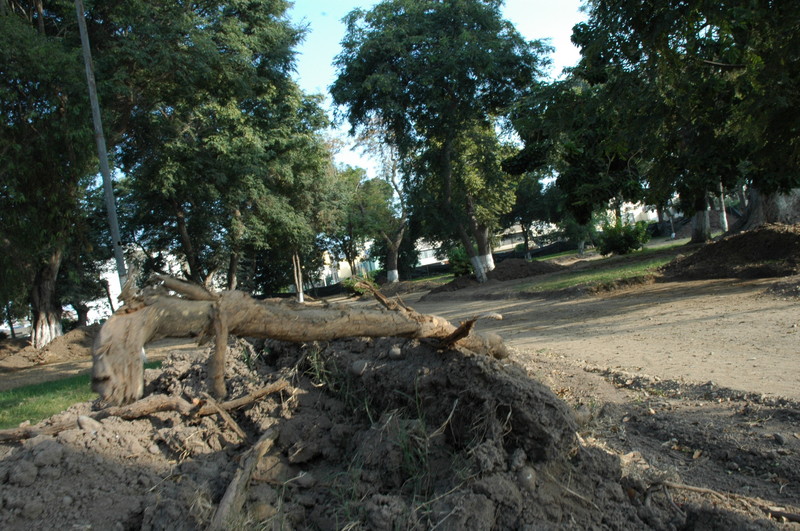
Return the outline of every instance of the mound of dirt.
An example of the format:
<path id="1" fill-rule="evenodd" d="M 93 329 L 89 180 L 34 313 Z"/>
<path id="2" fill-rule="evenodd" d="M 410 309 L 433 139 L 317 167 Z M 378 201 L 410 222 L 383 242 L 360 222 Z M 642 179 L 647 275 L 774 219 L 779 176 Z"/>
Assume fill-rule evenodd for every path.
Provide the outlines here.
<path id="1" fill-rule="evenodd" d="M 477 286 L 480 285 L 473 276 L 461 276 L 455 278 L 451 281 L 443 285 L 438 286 L 430 291 L 429 294 L 446 293 Z"/>
<path id="2" fill-rule="evenodd" d="M 553 263 L 538 261 L 528 261 L 524 259 L 506 259 L 496 265 L 495 269 L 486 274 L 490 280 L 507 281 L 560 271 L 565 267 Z"/>
<path id="3" fill-rule="evenodd" d="M 440 283 L 431 281 L 399 281 L 401 282 L 383 284 L 380 289 L 381 293 L 388 297 L 405 294 L 425 291 L 429 291 L 435 289 L 441 285 Z"/>
<path id="4" fill-rule="evenodd" d="M 651 492 L 635 462 L 624 462 L 598 444 L 580 439 L 573 410 L 515 363 L 497 361 L 461 350 L 438 351 L 425 342 L 387 338 L 374 340 L 358 339 L 300 346 L 272 341 L 257 349 L 241 341 L 233 343 L 226 361 L 226 383 L 230 399 L 241 396 L 283 378 L 294 386 L 231 414 L 248 438 L 244 441 L 226 422 L 216 416 L 194 417 L 167 410 L 129 421 L 110 416 L 99 422 L 82 417 L 91 411 L 91 403 L 78 404 L 47 422 L 72 421 L 74 426 L 53 436 L 41 435 L 20 445 L 0 444 L 0 527 L 7 529 L 40 528 L 205 529 L 253 441 L 270 428 L 279 432 L 274 446 L 259 459 L 247 489 L 244 507 L 229 527 L 275 529 L 612 529 L 700 529 L 715 521 L 719 528 L 770 528 L 722 507 L 675 506 L 672 498 Z M 194 399 L 204 396 L 208 351 L 174 351 L 159 371 L 146 370 L 147 392 Z"/>
<path id="5" fill-rule="evenodd" d="M 788 276 L 800 273 L 800 225 L 785 225 L 771 224 L 754 230 L 732 235 L 703 247 L 689 256 L 679 257 L 662 268 L 664 276 L 683 279 L 744 278 L 764 278 Z"/>
<path id="6" fill-rule="evenodd" d="M 500 282 L 507 281 L 555 272 L 565 269 L 563 266 L 548 262 L 534 261 L 530 262 L 524 259 L 517 259 L 511 258 L 498 263 L 494 270 L 486 274 L 490 282 L 495 281 Z M 468 288 L 475 287 L 480 285 L 473 276 L 462 276 L 456 278 L 447 284 L 441 285 L 431 290 L 429 294 L 434 295 L 438 293 L 444 293 L 456 291 Z"/>
<path id="7" fill-rule="evenodd" d="M 22 346 L 22 340 L 0 342 L 0 370 L 13 370 L 30 367 L 37 365 L 90 358 L 93 341 L 100 328 L 100 323 L 84 327 L 79 327 L 55 339 L 42 350 L 37 350 L 27 343 Z"/>

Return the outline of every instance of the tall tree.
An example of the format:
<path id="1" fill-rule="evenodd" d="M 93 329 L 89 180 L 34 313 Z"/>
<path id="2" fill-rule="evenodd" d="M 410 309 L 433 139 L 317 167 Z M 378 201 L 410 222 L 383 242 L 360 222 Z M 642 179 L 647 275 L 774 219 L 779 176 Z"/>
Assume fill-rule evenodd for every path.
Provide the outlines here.
<path id="1" fill-rule="evenodd" d="M 575 28 L 574 38 L 582 47 L 583 60 L 579 69 L 589 73 L 589 79 L 605 82 L 615 72 L 633 73 L 653 90 L 647 108 L 661 118 L 644 138 L 658 147 L 658 137 L 669 142 L 660 146 L 660 158 L 673 158 L 670 164 L 662 164 L 654 152 L 654 169 L 671 167 L 688 212 L 705 208 L 707 194 L 718 190 L 719 180 L 727 188 L 745 177 L 753 190 L 767 194 L 763 204 L 777 206 L 775 194 L 790 192 L 800 184 L 800 152 L 797 148 L 796 131 L 799 123 L 797 87 L 800 83 L 799 51 L 796 45 L 800 8 L 793 3 L 778 4 L 757 2 L 743 4 L 711 3 L 699 0 L 646 3 L 631 1 L 591 0 L 589 4 L 589 20 Z M 795 201 L 793 207 L 763 211 L 759 220 L 800 220 L 800 202 Z"/>
<path id="2" fill-rule="evenodd" d="M 403 157 L 412 154 L 424 154 L 434 175 L 440 181 L 438 207 L 457 230 L 474 263 L 478 264 L 479 258 L 466 224 L 458 217 L 457 209 L 470 207 L 457 204 L 453 192 L 459 135 L 479 123 L 491 124 L 535 78 L 544 62 L 541 56 L 545 48 L 539 43 L 525 41 L 510 23 L 501 18 L 499 0 L 386 0 L 369 11 L 355 10 L 346 17 L 347 32 L 342 44 L 343 50 L 336 60 L 339 76 L 330 89 L 334 102 L 345 109 L 344 114 L 355 130 L 377 119 L 390 130 Z M 477 266 L 476 273 L 481 280 L 485 279 L 485 269 Z"/>
<path id="3" fill-rule="evenodd" d="M 61 305 L 56 292 L 57 279 L 66 250 L 65 245 L 73 236 L 78 215 L 78 202 L 81 195 L 80 179 L 89 173 L 93 162 L 91 122 L 88 118 L 88 104 L 75 26 L 74 5 L 70 2 L 51 2 L 46 12 L 16 4 L 0 16 L 0 131 L 0 232 L 4 237 L 3 283 L 15 281 L 26 287 L 32 309 L 32 344 L 39 349 L 61 333 Z"/>
<path id="4" fill-rule="evenodd" d="M 403 163 L 396 143 L 390 131 L 378 122 L 374 122 L 368 126 L 363 127 L 357 144 L 379 162 L 379 176 L 389 186 L 388 195 L 385 199 L 384 207 L 379 210 L 376 217 L 380 222 L 376 227 L 376 237 L 383 239 L 379 247 L 385 251 L 385 267 L 388 283 L 399 282 L 399 270 L 398 263 L 400 252 L 407 232 L 409 211 L 407 204 L 407 194 L 402 184 L 401 177 L 402 166 L 410 166 Z"/>

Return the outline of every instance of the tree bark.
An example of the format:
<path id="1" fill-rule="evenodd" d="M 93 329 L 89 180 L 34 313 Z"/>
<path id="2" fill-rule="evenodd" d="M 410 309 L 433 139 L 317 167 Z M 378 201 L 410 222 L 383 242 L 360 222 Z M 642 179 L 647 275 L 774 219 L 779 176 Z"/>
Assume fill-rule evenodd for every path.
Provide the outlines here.
<path id="1" fill-rule="evenodd" d="M 62 310 L 56 295 L 56 281 L 62 258 L 62 249 L 56 249 L 51 254 L 47 262 L 41 265 L 36 273 L 31 293 L 31 302 L 33 318 L 32 327 L 32 344 L 34 348 L 41 349 L 57 337 L 62 335 L 61 316 Z"/>
<path id="2" fill-rule="evenodd" d="M 177 226 L 189 271 L 189 279 L 199 284 L 203 282 L 203 276 L 200 270 L 199 261 L 186 224 L 186 213 L 182 206 L 174 201 L 174 205 L 177 222 Z"/>
<path id="3" fill-rule="evenodd" d="M 399 282 L 398 261 L 399 251 L 393 244 L 389 244 L 387 249 L 386 263 L 387 281 L 390 283 L 394 283 Z"/>
<path id="4" fill-rule="evenodd" d="M 89 307 L 84 303 L 79 301 L 75 301 L 70 303 L 76 313 L 77 319 L 77 327 L 84 327 L 88 325 L 88 319 Z"/>
<path id="5" fill-rule="evenodd" d="M 711 239 L 711 233 L 709 213 L 710 212 L 706 209 L 695 212 L 692 222 L 692 235 L 690 243 L 705 243 Z"/>
<path id="6" fill-rule="evenodd" d="M 742 225 L 740 230 L 751 230 L 768 223 L 796 224 L 800 222 L 800 188 L 795 188 L 785 194 L 781 193 L 763 194 L 756 188 L 749 187 L 749 204 L 748 213 Z"/>
<path id="7" fill-rule="evenodd" d="M 325 341 L 348 337 L 387 337 L 432 338 L 445 342 L 459 329 L 442 318 L 422 314 L 375 294 L 386 308 L 376 309 L 342 306 L 303 306 L 290 301 L 254 300 L 243 292 L 231 291 L 213 294 L 198 286 L 162 276 L 163 287 L 149 290 L 126 303 L 102 327 L 96 340 L 93 353 L 92 388 L 106 401 L 113 404 L 126 403 L 140 398 L 143 393 L 143 347 L 147 342 L 164 337 L 194 337 L 214 334 L 214 329 L 237 336 L 267 338 L 296 342 Z M 471 331 L 467 336 L 458 340 L 457 344 L 472 351 L 500 358 L 507 357 L 508 351 L 500 338 L 494 334 L 478 334 Z M 209 370 L 209 380 L 214 382 L 224 364 L 217 359 Z M 187 295 L 190 299 L 167 295 L 164 288 Z"/>
<path id="8" fill-rule="evenodd" d="M 111 313 L 115 312 L 115 308 L 113 298 L 111 294 L 110 287 L 108 281 L 104 280 L 102 280 L 102 284 L 108 301 Z"/>
<path id="9" fill-rule="evenodd" d="M 724 234 L 729 231 L 729 225 L 726 211 L 725 202 L 725 193 L 722 181 L 720 179 L 718 186 L 719 199 L 720 209 L 719 208 L 720 216 L 720 223 Z"/>
<path id="10" fill-rule="evenodd" d="M 523 233 L 525 252 L 525 256 L 526 260 L 531 260 L 530 237 L 530 225 L 524 223 L 520 223 Z"/>
<path id="11" fill-rule="evenodd" d="M 304 293 L 303 284 L 302 269 L 300 259 L 298 253 L 293 253 L 292 257 L 293 263 L 293 269 L 294 281 L 297 294 L 297 302 L 302 304 L 304 301 Z"/>
<path id="12" fill-rule="evenodd" d="M 12 315 L 12 306 L 10 302 L 7 302 L 5 307 L 6 317 L 8 324 L 11 338 L 14 339 L 16 338 L 16 333 L 14 329 L 14 321 Z"/>
<path id="13" fill-rule="evenodd" d="M 226 286 L 229 291 L 235 290 L 237 286 L 237 279 L 238 267 L 240 259 L 240 255 L 237 251 L 233 251 L 230 256 L 227 277 L 227 286 Z"/>

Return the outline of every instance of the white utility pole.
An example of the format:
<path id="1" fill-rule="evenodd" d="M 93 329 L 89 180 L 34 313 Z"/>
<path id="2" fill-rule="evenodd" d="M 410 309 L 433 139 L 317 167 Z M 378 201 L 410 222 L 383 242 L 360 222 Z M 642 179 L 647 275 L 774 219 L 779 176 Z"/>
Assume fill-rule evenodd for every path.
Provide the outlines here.
<path id="1" fill-rule="evenodd" d="M 112 244 L 120 283 L 120 287 L 124 286 L 127 275 L 117 217 L 107 150 L 103 130 L 91 55 L 84 13 L 84 8 L 82 0 L 75 0 L 76 11 L 80 34 L 93 120 L 94 130 L 100 168 L 103 180 L 104 195 L 112 239 Z"/>

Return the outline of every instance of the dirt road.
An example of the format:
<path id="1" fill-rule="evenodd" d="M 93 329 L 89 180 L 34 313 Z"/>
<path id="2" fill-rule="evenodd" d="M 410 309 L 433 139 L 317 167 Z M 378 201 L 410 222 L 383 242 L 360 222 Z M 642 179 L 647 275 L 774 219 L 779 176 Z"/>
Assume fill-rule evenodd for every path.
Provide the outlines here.
<path id="1" fill-rule="evenodd" d="M 576 362 L 674 380 L 701 384 L 712 381 L 717 385 L 748 392 L 800 400 L 800 350 L 799 346 L 800 308 L 796 298 L 779 299 L 763 293 L 775 280 L 705 280 L 685 282 L 662 282 L 622 289 L 608 294 L 560 299 L 543 297 L 497 299 L 505 295 L 514 296 L 518 282 L 508 282 L 464 291 L 427 296 L 422 302 L 413 297 L 408 301 L 420 312 L 439 315 L 455 321 L 488 311 L 498 312 L 505 318 L 501 321 L 481 321 L 477 329 L 497 332 L 524 357 L 526 351 L 547 351 Z"/>

